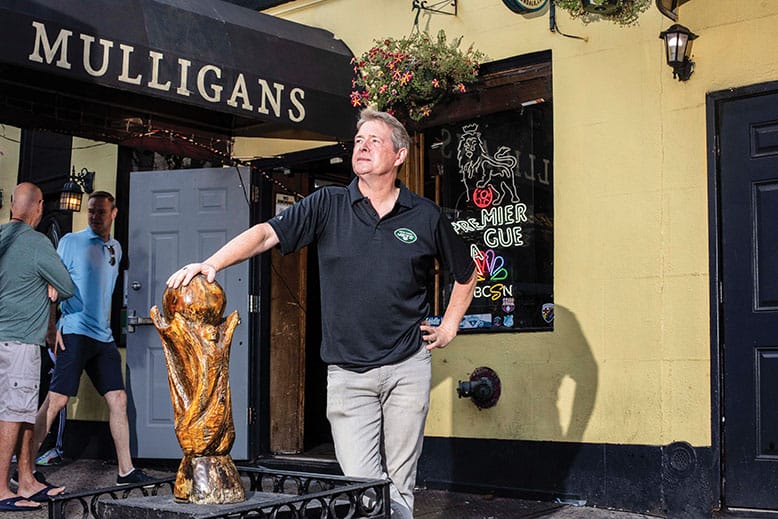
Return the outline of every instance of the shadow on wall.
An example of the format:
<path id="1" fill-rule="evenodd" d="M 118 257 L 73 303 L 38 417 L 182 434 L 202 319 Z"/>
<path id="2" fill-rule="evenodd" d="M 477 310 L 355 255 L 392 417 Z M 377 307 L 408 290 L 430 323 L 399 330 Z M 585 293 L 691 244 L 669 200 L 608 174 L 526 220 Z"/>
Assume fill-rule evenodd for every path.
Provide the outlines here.
<path id="1" fill-rule="evenodd" d="M 599 479 L 580 476 L 587 470 L 570 470 L 575 465 L 600 466 L 600 460 L 581 460 L 589 454 L 581 450 L 583 437 L 590 420 L 596 399 L 599 381 L 599 370 L 587 340 L 574 313 L 564 306 L 555 305 L 555 330 L 540 341 L 548 352 L 548 365 L 536 367 L 532 376 L 536 383 L 529 393 L 536 409 L 533 416 L 541 442 L 521 442 L 520 452 L 526 450 L 521 456 L 527 460 L 522 482 L 530 490 L 565 500 L 579 501 L 599 492 Z"/>
<path id="2" fill-rule="evenodd" d="M 452 422 L 467 424 L 452 432 L 460 437 L 444 438 L 426 437 L 419 473 L 419 482 L 427 486 L 522 496 L 546 500 L 557 498 L 576 500 L 587 494 L 589 485 L 597 486 L 596 480 L 567 482 L 572 464 L 590 462 L 578 459 L 582 440 L 592 414 L 598 389 L 598 368 L 590 347 L 573 312 L 563 306 L 555 305 L 555 330 L 534 335 L 516 334 L 511 337 L 512 346 L 500 366 L 490 366 L 498 372 L 502 385 L 502 396 L 493 408 L 479 410 L 464 399 L 454 403 Z M 495 437 L 474 437 L 478 430 L 471 426 L 476 423 L 486 431 L 495 431 Z M 467 367 L 471 370 L 479 365 L 479 353 L 472 353 L 463 362 L 477 363 Z M 443 383 L 433 372 L 433 386 Z"/>
<path id="3" fill-rule="evenodd" d="M 547 420 L 549 429 L 547 437 L 551 440 L 574 442 L 581 441 L 592 413 L 598 388 L 598 367 L 574 313 L 565 307 L 555 304 L 555 330 L 545 335 L 541 341 L 548 351 L 549 369 L 548 373 L 538 373 L 541 384 L 531 393 L 538 409 L 536 419 Z M 552 427 L 558 428 L 551 432 Z"/>

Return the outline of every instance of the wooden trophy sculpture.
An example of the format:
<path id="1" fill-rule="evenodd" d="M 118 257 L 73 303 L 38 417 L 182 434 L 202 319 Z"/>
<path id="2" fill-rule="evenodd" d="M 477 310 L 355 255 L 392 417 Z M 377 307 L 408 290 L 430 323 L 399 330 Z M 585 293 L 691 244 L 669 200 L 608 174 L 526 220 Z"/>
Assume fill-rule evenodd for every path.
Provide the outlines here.
<path id="1" fill-rule="evenodd" d="M 168 378 L 174 412 L 175 432 L 184 455 L 178 470 L 174 490 L 175 500 L 202 504 L 243 502 L 246 497 L 237 469 L 229 454 L 235 438 L 229 382 L 229 364 L 231 340 L 239 320 L 238 312 L 234 311 L 225 320 L 222 316 L 227 302 L 224 292 L 218 283 L 208 283 L 204 276 L 198 275 L 187 285 L 175 289 L 167 288 L 163 294 L 163 318 L 155 305 L 149 313 L 161 338 L 168 370 Z"/>

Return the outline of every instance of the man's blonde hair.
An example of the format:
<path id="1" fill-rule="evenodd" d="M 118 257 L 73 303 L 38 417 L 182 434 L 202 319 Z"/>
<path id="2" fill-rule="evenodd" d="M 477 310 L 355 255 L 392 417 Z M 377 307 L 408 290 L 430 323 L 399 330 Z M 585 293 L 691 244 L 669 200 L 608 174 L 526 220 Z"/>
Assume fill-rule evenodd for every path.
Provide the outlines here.
<path id="1" fill-rule="evenodd" d="M 391 128 L 392 134 L 392 141 L 395 152 L 402 148 L 409 149 L 410 145 L 410 136 L 402 123 L 389 113 L 366 108 L 360 112 L 360 117 L 356 126 L 358 131 L 363 124 L 369 121 L 380 121 L 385 123 Z"/>

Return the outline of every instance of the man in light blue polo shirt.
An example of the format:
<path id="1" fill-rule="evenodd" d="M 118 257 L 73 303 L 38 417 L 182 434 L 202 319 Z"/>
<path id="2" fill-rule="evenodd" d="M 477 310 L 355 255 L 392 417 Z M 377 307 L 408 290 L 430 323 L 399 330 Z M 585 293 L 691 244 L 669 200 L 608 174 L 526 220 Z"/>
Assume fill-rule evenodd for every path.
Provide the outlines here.
<path id="1" fill-rule="evenodd" d="M 118 460 L 117 484 L 141 483 L 153 480 L 142 471 L 134 468 L 129 449 L 129 427 L 126 409 L 127 399 L 122 374 L 122 360 L 115 343 L 110 325 L 110 315 L 112 296 L 118 275 L 122 252 L 120 244 L 109 235 L 117 212 L 114 197 L 107 192 L 99 191 L 90 195 L 88 203 L 88 227 L 81 231 L 65 235 L 59 243 L 58 252 L 76 286 L 76 295 L 61 306 L 62 316 L 59 322 L 55 351 L 57 358 L 47 399 L 39 412 L 37 423 L 42 423 L 45 415 L 46 429 L 36 430 L 36 445 L 40 445 L 60 410 L 66 405 L 69 398 L 77 394 L 82 371 L 86 371 L 98 392 L 105 398 L 109 411 L 109 422 Z"/>

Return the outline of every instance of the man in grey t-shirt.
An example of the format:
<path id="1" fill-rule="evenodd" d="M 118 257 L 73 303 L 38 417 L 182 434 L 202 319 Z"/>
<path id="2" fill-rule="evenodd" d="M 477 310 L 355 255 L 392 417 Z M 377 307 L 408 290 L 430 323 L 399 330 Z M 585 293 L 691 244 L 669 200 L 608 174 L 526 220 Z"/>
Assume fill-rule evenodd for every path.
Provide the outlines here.
<path id="1" fill-rule="evenodd" d="M 4 396 L 0 401 L 0 511 L 34 510 L 41 507 L 38 503 L 63 492 L 65 487 L 56 487 L 36 479 L 34 474 L 33 431 L 37 409 L 40 369 L 40 346 L 44 345 L 48 326 L 50 301 L 71 297 L 76 292 L 72 280 L 49 240 L 34 229 L 42 218 L 43 200 L 40 188 L 30 183 L 21 183 L 15 188 L 11 203 L 11 221 L 0 226 L 0 394 Z M 21 447 L 18 457 L 18 489 L 15 494 L 8 486 L 10 463 L 18 441 Z"/>

